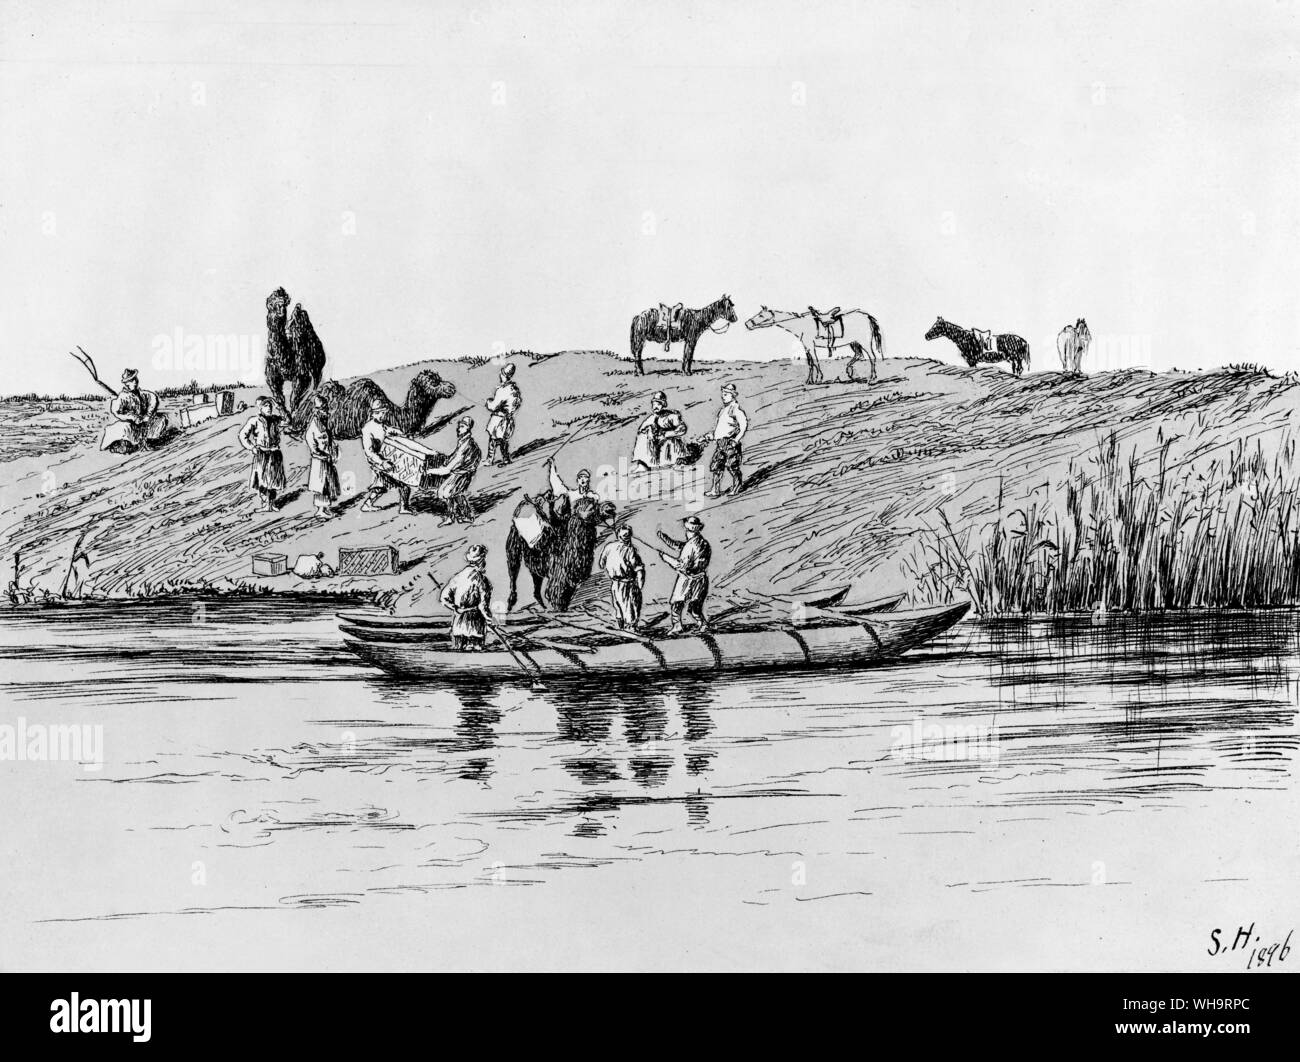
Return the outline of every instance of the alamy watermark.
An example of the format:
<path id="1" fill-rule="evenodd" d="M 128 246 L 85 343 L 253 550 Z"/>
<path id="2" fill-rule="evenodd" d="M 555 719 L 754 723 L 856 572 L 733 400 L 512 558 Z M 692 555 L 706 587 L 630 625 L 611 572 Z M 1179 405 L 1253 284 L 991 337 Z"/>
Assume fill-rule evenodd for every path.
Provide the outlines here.
<path id="1" fill-rule="evenodd" d="M 78 762 L 84 770 L 94 772 L 102 769 L 104 761 L 103 728 L 101 724 L 86 724 L 74 725 L 29 723 L 25 717 L 19 717 L 16 724 L 0 723 L 0 761 L 60 762 Z"/>

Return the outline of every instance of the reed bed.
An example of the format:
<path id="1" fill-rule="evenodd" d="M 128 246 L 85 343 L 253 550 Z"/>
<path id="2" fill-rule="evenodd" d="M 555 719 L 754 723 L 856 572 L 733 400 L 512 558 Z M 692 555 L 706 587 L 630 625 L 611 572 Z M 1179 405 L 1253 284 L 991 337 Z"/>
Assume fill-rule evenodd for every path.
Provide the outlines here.
<path id="1" fill-rule="evenodd" d="M 1125 458 L 1114 432 L 1100 441 L 1090 460 L 1072 464 L 1059 490 L 1041 488 L 1008 512 L 1000 488 L 994 523 L 958 534 L 940 509 L 940 526 L 927 531 L 908 565 L 923 599 L 948 602 L 960 591 L 969 595 L 978 613 L 987 616 L 1103 611 L 1147 612 L 1170 609 L 1283 607 L 1300 604 L 1300 475 L 1294 438 L 1287 437 L 1276 450 L 1239 442 L 1222 457 L 1196 467 L 1170 462 L 1171 441 L 1159 437 L 1157 453 L 1144 463 L 1134 448 Z"/>

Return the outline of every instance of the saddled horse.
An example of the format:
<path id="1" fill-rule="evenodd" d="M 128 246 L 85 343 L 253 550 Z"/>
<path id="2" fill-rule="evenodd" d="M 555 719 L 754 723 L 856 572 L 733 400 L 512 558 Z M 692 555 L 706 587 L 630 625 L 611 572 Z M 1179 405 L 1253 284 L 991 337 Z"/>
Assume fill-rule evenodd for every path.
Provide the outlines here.
<path id="1" fill-rule="evenodd" d="M 795 336 L 802 344 L 808 365 L 807 384 L 821 383 L 824 378 L 818 355 L 819 348 L 830 358 L 837 347 L 848 347 L 853 354 L 845 369 L 848 380 L 856 380 L 855 365 L 864 360 L 868 360 L 870 371 L 867 383 L 875 382 L 877 378 L 877 358 L 883 355 L 883 337 L 877 320 L 867 312 L 857 309 L 842 312 L 831 329 L 819 328 L 811 309 L 801 312 L 774 310 L 762 305 L 759 312 L 745 322 L 746 328 L 751 330 L 775 326 Z"/>
<path id="2" fill-rule="evenodd" d="M 642 311 L 632 319 L 630 334 L 631 350 L 637 373 L 644 374 L 642 351 L 647 341 L 662 343 L 667 347 L 672 342 L 683 342 L 682 373 L 691 375 L 695 349 L 700 336 L 707 330 L 724 333 L 730 325 L 738 321 L 730 295 L 724 296 L 705 307 L 697 309 L 684 308 L 667 323 L 657 306 Z"/>
<path id="3" fill-rule="evenodd" d="M 1057 345 L 1063 371 L 1070 375 L 1080 375 L 1082 358 L 1091 343 L 1092 337 L 1085 318 L 1079 318 L 1074 326 L 1068 325 L 1058 334 Z"/>
<path id="4" fill-rule="evenodd" d="M 1028 343 L 1020 336 L 1012 334 L 999 334 L 994 337 L 995 349 L 989 351 L 974 330 L 967 329 L 938 317 L 935 323 L 924 336 L 927 341 L 942 337 L 949 339 L 957 346 L 963 359 L 972 367 L 981 364 L 1008 362 L 1014 375 L 1019 377 L 1030 364 L 1030 352 Z"/>

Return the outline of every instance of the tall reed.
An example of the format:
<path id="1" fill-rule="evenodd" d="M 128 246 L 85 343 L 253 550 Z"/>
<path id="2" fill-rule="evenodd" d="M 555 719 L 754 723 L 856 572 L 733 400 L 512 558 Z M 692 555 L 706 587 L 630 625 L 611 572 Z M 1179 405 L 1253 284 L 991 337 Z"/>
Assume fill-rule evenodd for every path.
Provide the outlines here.
<path id="1" fill-rule="evenodd" d="M 1171 440 L 1160 439 L 1157 451 L 1145 465 L 1134 448 L 1125 459 L 1112 432 L 1083 466 L 1072 462 L 1064 482 L 1056 491 L 1040 489 L 1007 513 L 1000 487 L 994 523 L 959 535 L 941 510 L 940 525 L 926 534 L 909 564 L 921 598 L 947 601 L 963 590 L 982 615 L 998 615 L 1106 610 L 1137 611 L 1220 607 L 1249 608 L 1300 605 L 1300 479 L 1295 440 L 1287 437 L 1275 451 L 1238 441 L 1225 455 L 1199 467 L 1170 461 Z"/>

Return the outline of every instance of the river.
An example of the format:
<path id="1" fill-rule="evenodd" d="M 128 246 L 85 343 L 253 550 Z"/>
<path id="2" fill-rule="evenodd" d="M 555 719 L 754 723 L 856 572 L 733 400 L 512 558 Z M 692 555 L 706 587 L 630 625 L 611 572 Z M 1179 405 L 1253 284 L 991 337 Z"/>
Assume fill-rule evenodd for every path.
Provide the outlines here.
<path id="1" fill-rule="evenodd" d="M 5 689 L 0 790 L 6 810 L 0 964 L 4 969 L 1187 969 L 1235 969 L 1242 955 L 1209 955 L 1211 929 L 1254 923 L 1269 934 L 1294 924 L 1299 866 L 1295 775 L 1300 697 L 1300 616 L 1294 613 L 969 623 L 893 666 L 859 672 L 790 672 L 528 689 L 510 683 L 455 689 L 405 684 L 359 663 L 342 645 L 330 603 L 214 600 L 9 611 L 0 616 L 0 673 Z M 56 756 L 60 733 L 82 735 L 77 756 Z"/>

